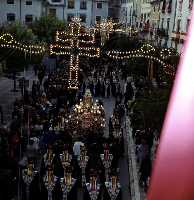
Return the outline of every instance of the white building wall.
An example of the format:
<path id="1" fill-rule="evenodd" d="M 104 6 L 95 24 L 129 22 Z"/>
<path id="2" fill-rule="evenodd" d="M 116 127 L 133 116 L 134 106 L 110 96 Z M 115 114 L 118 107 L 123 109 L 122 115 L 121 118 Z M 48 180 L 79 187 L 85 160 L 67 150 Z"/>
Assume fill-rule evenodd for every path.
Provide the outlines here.
<path id="1" fill-rule="evenodd" d="M 7 4 L 7 0 L 1 0 L 0 7 L 0 22 L 1 24 L 7 21 L 7 13 L 11 13 L 15 14 L 15 19 L 18 20 L 20 19 L 20 9 L 19 0 L 17 0 L 13 3 L 15 4 Z"/>
<path id="2" fill-rule="evenodd" d="M 120 17 L 121 23 L 131 26 L 132 24 L 133 26 L 133 8 L 134 10 L 133 6 L 133 2 L 131 1 L 123 3 L 122 2 L 121 7 Z"/>
<path id="3" fill-rule="evenodd" d="M 26 5 L 26 0 L 21 0 L 21 6 L 20 4 L 20 0 L 14 0 L 14 4 L 7 4 L 7 0 L 0 0 L 0 23 L 6 23 L 7 21 L 7 15 L 8 13 L 12 13 L 15 14 L 15 20 L 20 20 L 21 22 L 25 22 L 25 16 L 27 15 L 31 15 L 33 16 L 33 20 L 37 17 L 38 19 L 41 15 L 42 9 L 42 1 L 40 0 L 32 0 L 32 5 Z M 21 17 L 20 15 L 21 12 Z"/>
<path id="4" fill-rule="evenodd" d="M 66 21 L 67 19 L 69 14 L 71 14 L 75 16 L 80 16 L 80 14 L 85 14 L 86 16 L 86 25 L 89 26 L 90 26 L 90 25 L 92 22 L 92 1 L 88 0 L 87 1 L 87 8 L 86 10 L 82 9 L 80 9 L 80 0 L 75 0 L 75 4 L 74 9 L 68 9 L 68 0 L 66 0 L 65 18 Z"/>
<path id="5" fill-rule="evenodd" d="M 149 3 L 142 3 L 141 8 L 141 16 L 143 13 L 143 22 L 148 22 L 146 21 L 150 19 L 151 8 L 151 4 Z"/>
<path id="6" fill-rule="evenodd" d="M 98 1 L 93 1 L 92 4 L 92 24 L 94 25 L 96 22 L 96 16 L 100 16 L 102 20 L 105 19 L 107 19 L 108 15 L 108 2 L 107 0 L 101 1 L 103 0 L 96 0 Z M 102 3 L 102 8 L 97 8 L 97 4 L 98 2 Z"/>
<path id="7" fill-rule="evenodd" d="M 42 12 L 42 4 L 41 0 L 32 0 L 32 5 L 26 5 L 26 0 L 22 0 L 21 11 L 21 21 L 24 22 L 25 22 L 25 16 L 28 15 L 32 15 L 33 17 L 33 21 L 37 18 L 39 18 L 41 16 Z M 20 0 L 16 0 L 18 1 Z"/>
<path id="8" fill-rule="evenodd" d="M 180 18 L 181 21 L 180 26 L 180 32 L 182 32 L 186 33 L 187 31 L 187 23 L 189 19 L 190 21 L 191 17 L 191 10 L 189 8 L 189 0 L 184 0 L 186 1 L 183 1 L 181 12 L 179 10 L 179 4 L 177 4 L 177 9 L 175 21 L 175 32 L 177 29 L 177 22 Z"/>
<path id="9" fill-rule="evenodd" d="M 168 26 L 167 28 L 168 24 L 168 20 L 170 20 L 169 23 L 168 35 L 170 36 L 174 28 L 175 18 L 177 10 L 176 12 L 177 1 L 179 0 L 172 0 L 172 2 L 171 13 L 168 13 L 165 9 L 165 13 L 162 13 L 161 11 L 160 22 L 160 28 L 162 28 L 166 30 L 167 30 Z M 162 10 L 162 4 L 163 6 L 162 2 L 161 5 L 160 10 Z"/>

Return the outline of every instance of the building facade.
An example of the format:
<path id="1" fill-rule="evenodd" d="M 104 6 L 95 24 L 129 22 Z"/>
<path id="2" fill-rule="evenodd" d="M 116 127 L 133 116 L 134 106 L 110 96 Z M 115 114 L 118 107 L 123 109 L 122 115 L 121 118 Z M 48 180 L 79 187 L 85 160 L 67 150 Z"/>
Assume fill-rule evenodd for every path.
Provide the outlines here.
<path id="1" fill-rule="evenodd" d="M 113 20 L 118 21 L 119 21 L 120 14 L 121 4 L 121 0 L 109 0 L 108 10 L 108 14 Z"/>
<path id="2" fill-rule="evenodd" d="M 93 0 L 92 3 L 92 24 L 94 24 L 97 22 L 95 21 L 100 21 L 107 18 L 109 16 L 108 12 L 109 8 L 108 10 L 109 7 L 108 0 Z"/>
<path id="3" fill-rule="evenodd" d="M 95 22 L 104 19 L 108 17 L 108 0 L 1 0 L 0 7 L 0 23 L 12 22 L 17 20 L 23 23 L 29 23 L 33 22 L 37 18 L 43 15 L 47 15 L 52 16 L 65 21 L 69 22 L 73 16 L 77 16 L 81 17 L 83 23 L 89 26 L 95 24 Z"/>
<path id="4" fill-rule="evenodd" d="M 145 28 L 148 24 L 149 27 L 150 22 L 151 6 L 150 1 L 148 0 L 142 0 L 141 4 L 141 8 L 140 13 L 141 14 L 140 19 L 139 27 L 141 28 Z"/>
<path id="5" fill-rule="evenodd" d="M 134 24 L 133 19 L 133 12 L 134 8 L 133 6 L 134 4 L 132 0 L 122 0 L 121 3 L 120 17 L 120 21 L 121 23 L 126 25 L 127 26 L 132 26 Z"/>
<path id="6" fill-rule="evenodd" d="M 1 0 L 0 5 L 0 23 L 2 24 L 7 22 L 20 21 L 23 23 L 30 23 L 41 16 L 43 7 L 42 8 L 43 1 L 39 0 Z"/>
<path id="7" fill-rule="evenodd" d="M 151 0 L 150 5 L 151 3 L 151 7 L 150 20 L 150 25 L 151 29 L 154 33 L 159 29 L 160 19 L 160 0 Z"/>
<path id="8" fill-rule="evenodd" d="M 186 37 L 191 18 L 191 12 L 193 4 L 193 0 L 167 0 L 163 0 L 161 3 L 160 8 L 161 12 L 160 19 L 160 29 L 164 29 L 168 37 L 164 40 L 163 38 L 163 42 L 164 46 L 168 47 L 172 47 L 176 49 L 177 49 L 178 52 L 181 52 L 183 42 L 186 40 Z"/>

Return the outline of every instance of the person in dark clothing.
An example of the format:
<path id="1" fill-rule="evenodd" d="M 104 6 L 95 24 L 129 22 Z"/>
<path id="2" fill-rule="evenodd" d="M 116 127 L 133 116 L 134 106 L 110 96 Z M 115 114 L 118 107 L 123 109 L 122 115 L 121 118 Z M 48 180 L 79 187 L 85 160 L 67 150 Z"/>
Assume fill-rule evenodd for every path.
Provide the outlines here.
<path id="1" fill-rule="evenodd" d="M 4 122 L 3 115 L 3 110 L 1 104 L 0 107 L 0 112 L 1 120 L 1 124 L 5 123 Z"/>
<path id="2" fill-rule="evenodd" d="M 151 171 L 151 160 L 149 156 L 146 156 L 146 158 L 142 160 L 140 168 L 140 174 L 141 172 L 140 179 L 140 185 L 144 185 L 145 190 L 146 190 L 148 185 L 147 184 L 148 177 L 150 177 Z"/>
<path id="3" fill-rule="evenodd" d="M 104 81 L 101 85 L 101 96 L 104 97 L 105 97 L 105 88 Z"/>
<path id="4" fill-rule="evenodd" d="M 89 86 L 92 96 L 94 95 L 94 86 L 93 82 L 94 81 L 90 82 Z"/>
<path id="5" fill-rule="evenodd" d="M 111 92 L 113 97 L 117 96 L 116 95 L 116 87 L 114 83 L 112 83 L 111 88 Z"/>
<path id="6" fill-rule="evenodd" d="M 38 65 L 36 63 L 33 67 L 35 75 L 36 77 L 37 75 L 38 69 Z"/>
<path id="7" fill-rule="evenodd" d="M 110 84 L 108 84 L 107 89 L 107 98 L 111 97 L 110 96 Z"/>
<path id="8" fill-rule="evenodd" d="M 124 100 L 125 106 L 127 104 L 128 100 L 132 100 L 132 99 L 134 95 L 133 89 L 131 83 L 128 83 L 126 87 L 125 98 L 125 102 Z"/>

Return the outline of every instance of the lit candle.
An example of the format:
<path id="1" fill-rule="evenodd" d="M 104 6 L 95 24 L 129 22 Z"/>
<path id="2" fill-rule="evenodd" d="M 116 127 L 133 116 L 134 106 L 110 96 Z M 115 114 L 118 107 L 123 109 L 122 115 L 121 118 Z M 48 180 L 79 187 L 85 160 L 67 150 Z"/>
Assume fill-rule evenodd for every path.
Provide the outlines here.
<path id="1" fill-rule="evenodd" d="M 116 176 L 112 176 L 112 190 L 115 190 L 116 188 L 116 184 L 117 180 Z"/>
<path id="2" fill-rule="evenodd" d="M 68 151 L 65 151 L 65 161 L 68 161 L 69 160 L 69 156 Z"/>
<path id="3" fill-rule="evenodd" d="M 96 190 L 96 177 L 91 177 L 92 181 L 91 182 L 91 190 Z"/>
<path id="4" fill-rule="evenodd" d="M 27 171 L 27 175 L 30 176 L 32 176 L 32 164 L 29 164 Z"/>
<path id="5" fill-rule="evenodd" d="M 52 177 L 52 173 L 50 169 L 48 171 L 48 182 L 50 185 Z"/>

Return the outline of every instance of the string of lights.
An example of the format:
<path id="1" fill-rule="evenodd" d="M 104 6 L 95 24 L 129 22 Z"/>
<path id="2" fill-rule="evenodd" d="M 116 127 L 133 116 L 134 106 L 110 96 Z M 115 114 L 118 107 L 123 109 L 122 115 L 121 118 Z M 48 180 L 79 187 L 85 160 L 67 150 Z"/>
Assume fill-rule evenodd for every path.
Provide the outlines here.
<path id="1" fill-rule="evenodd" d="M 174 66 L 167 64 L 164 61 L 164 56 L 161 56 L 163 58 L 161 59 L 153 55 L 149 55 L 154 52 L 155 52 L 156 49 L 151 45 L 149 44 L 144 44 L 141 48 L 133 51 L 128 51 L 124 52 L 115 50 L 109 51 L 107 53 L 108 56 L 114 59 L 120 59 L 120 60 L 132 58 L 144 58 L 148 59 L 153 60 L 161 64 L 163 67 L 165 73 L 173 77 L 175 76 L 176 71 Z M 173 54 L 169 54 L 170 57 Z M 161 54 L 163 55 L 161 52 L 160 56 Z"/>
<path id="2" fill-rule="evenodd" d="M 46 52 L 46 50 L 45 46 L 35 45 L 23 44 L 15 40 L 13 36 L 11 34 L 7 33 L 0 36 L 0 47 L 4 48 L 8 48 L 15 49 L 22 51 L 25 53 L 34 54 L 42 54 Z"/>
<path id="3" fill-rule="evenodd" d="M 50 54 L 58 55 L 71 55 L 70 61 L 69 89 L 78 89 L 78 82 L 79 60 L 79 56 L 96 57 L 100 57 L 100 48 L 79 46 L 81 44 L 94 44 L 95 40 L 95 35 L 87 33 L 80 33 L 81 27 L 81 19 L 75 16 L 69 26 L 70 28 L 69 33 L 64 31 L 56 31 L 56 42 L 60 42 L 60 44 L 50 44 Z M 169 49 L 167 48 L 161 49 L 159 58 L 153 55 L 156 50 L 152 45 L 148 44 L 144 44 L 138 50 L 124 51 L 112 50 L 107 52 L 108 56 L 114 59 L 125 59 L 142 57 L 148 59 L 154 60 L 158 62 L 162 65 L 164 70 L 166 74 L 173 76 L 175 75 L 175 67 L 169 64 L 167 64 L 163 61 L 175 55 L 177 55 L 173 49 Z M 34 54 L 38 55 L 46 52 L 46 46 L 21 44 L 21 43 L 16 41 L 12 35 L 7 33 L 0 36 L 0 47 L 5 48 L 10 48 L 19 50 L 29 54 Z M 107 23 L 113 23 L 111 21 Z M 104 24 L 105 27 L 105 21 Z"/>

